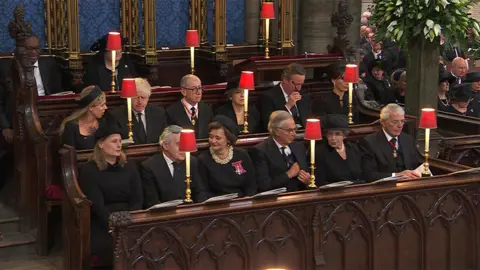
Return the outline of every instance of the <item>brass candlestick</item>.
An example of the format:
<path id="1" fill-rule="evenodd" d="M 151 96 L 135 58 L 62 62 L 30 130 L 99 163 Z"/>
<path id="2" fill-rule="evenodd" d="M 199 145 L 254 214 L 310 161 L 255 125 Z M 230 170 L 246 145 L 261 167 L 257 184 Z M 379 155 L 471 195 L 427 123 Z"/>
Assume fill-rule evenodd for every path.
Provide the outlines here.
<path id="1" fill-rule="evenodd" d="M 242 131 L 243 134 L 247 134 L 249 133 L 248 128 L 248 90 L 246 89 L 244 89 L 244 129 Z"/>
<path id="2" fill-rule="evenodd" d="M 310 162 L 311 164 L 310 169 L 311 167 L 311 172 L 310 183 L 308 186 L 308 188 L 312 189 L 317 188 L 316 184 L 315 183 L 315 146 L 315 140 L 311 140 L 310 143 L 311 156 L 311 160 Z"/>
<path id="3" fill-rule="evenodd" d="M 128 131 L 129 140 L 132 141 L 133 141 L 133 131 L 132 114 L 132 100 L 131 98 L 127 98 L 127 105 L 128 125 L 127 123 L 128 127 L 129 133 Z"/>
<path id="4" fill-rule="evenodd" d="M 186 154 L 185 160 L 186 162 L 186 177 L 185 181 L 186 185 L 186 194 L 184 202 L 187 203 L 191 203 L 193 202 L 191 198 L 191 189 L 190 184 L 191 186 L 190 165 L 190 152 L 186 152 L 185 154 Z"/>
<path id="5" fill-rule="evenodd" d="M 115 67 L 116 59 L 115 61 L 116 55 L 116 51 L 114 50 L 111 51 L 112 55 L 112 76 L 111 89 L 111 93 L 116 93 L 115 86 Z"/>
<path id="6" fill-rule="evenodd" d="M 349 103 L 348 107 L 349 107 L 348 119 L 348 123 L 349 125 L 354 124 L 353 119 L 353 108 L 352 104 L 353 98 L 353 83 L 349 83 Z"/>
<path id="7" fill-rule="evenodd" d="M 423 165 L 424 165 L 424 172 L 422 173 L 422 177 L 427 177 L 431 176 L 429 169 L 429 165 L 428 161 L 429 155 L 429 144 L 430 130 L 431 129 L 427 128 L 425 130 L 425 161 Z"/>
<path id="8" fill-rule="evenodd" d="M 269 20 L 271 19 L 265 19 L 266 30 L 265 41 L 265 59 L 269 59 L 270 58 L 269 55 Z"/>
<path id="9" fill-rule="evenodd" d="M 191 74 L 194 74 L 194 70 L 195 72 L 194 68 L 195 64 L 194 63 L 194 47 L 190 47 L 190 51 L 191 65 Z"/>

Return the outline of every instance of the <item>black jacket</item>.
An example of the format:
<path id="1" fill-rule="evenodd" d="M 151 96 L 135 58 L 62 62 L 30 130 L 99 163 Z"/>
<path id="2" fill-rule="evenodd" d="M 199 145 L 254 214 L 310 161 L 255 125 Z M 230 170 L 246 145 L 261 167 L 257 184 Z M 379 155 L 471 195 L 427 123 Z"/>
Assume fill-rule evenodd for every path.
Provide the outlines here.
<path id="1" fill-rule="evenodd" d="M 203 102 L 198 102 L 198 123 L 196 123 L 195 128 L 192 124 L 186 112 L 181 100 L 179 100 L 168 107 L 166 111 L 167 115 L 167 121 L 169 125 L 177 125 L 186 128 L 195 130 L 196 138 L 201 139 L 208 138 L 208 125 L 213 117 L 213 113 L 211 107 Z"/>
<path id="2" fill-rule="evenodd" d="M 45 92 L 45 95 L 49 95 L 61 92 L 65 91 L 62 86 L 62 76 L 60 70 L 57 65 L 55 59 L 52 57 L 39 57 L 38 62 L 40 74 Z"/>
<path id="3" fill-rule="evenodd" d="M 248 129 L 250 134 L 259 132 L 260 115 L 257 109 L 254 105 L 249 104 L 248 117 Z M 234 123 L 237 123 L 237 120 L 236 115 L 231 102 L 228 102 L 217 109 L 215 115 L 222 115 L 226 116 L 231 119 Z M 243 123 L 242 125 L 238 125 L 238 130 L 240 133 L 243 129 Z"/>
<path id="4" fill-rule="evenodd" d="M 97 55 L 92 62 L 88 64 L 84 80 L 85 86 L 96 85 L 100 87 L 104 91 L 108 91 L 111 89 L 111 85 L 112 77 L 111 79 L 112 72 L 105 67 L 104 58 Z M 121 89 L 122 82 L 124 78 L 135 78 L 137 74 L 134 67 L 126 57 L 124 54 L 116 68 L 117 74 L 115 81 L 115 88 L 120 91 Z"/>

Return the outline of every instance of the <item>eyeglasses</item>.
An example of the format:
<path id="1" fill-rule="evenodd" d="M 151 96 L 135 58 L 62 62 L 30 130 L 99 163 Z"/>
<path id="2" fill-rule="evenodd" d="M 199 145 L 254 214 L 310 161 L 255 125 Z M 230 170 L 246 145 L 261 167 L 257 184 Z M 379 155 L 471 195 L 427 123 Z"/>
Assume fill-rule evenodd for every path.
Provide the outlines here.
<path id="1" fill-rule="evenodd" d="M 297 128 L 287 128 L 277 127 L 280 129 L 288 133 L 295 133 L 297 132 Z"/>
<path id="2" fill-rule="evenodd" d="M 406 121 L 404 120 L 394 120 L 390 121 L 390 123 L 396 126 L 397 125 L 404 125 Z"/>
<path id="3" fill-rule="evenodd" d="M 184 89 L 192 91 L 194 93 L 204 92 L 202 91 L 204 90 L 203 86 L 197 86 L 199 87 L 190 88 L 184 87 Z"/>
<path id="4" fill-rule="evenodd" d="M 302 83 L 298 83 L 298 84 L 293 81 L 291 81 L 294 86 L 296 90 L 301 90 L 303 84 Z"/>

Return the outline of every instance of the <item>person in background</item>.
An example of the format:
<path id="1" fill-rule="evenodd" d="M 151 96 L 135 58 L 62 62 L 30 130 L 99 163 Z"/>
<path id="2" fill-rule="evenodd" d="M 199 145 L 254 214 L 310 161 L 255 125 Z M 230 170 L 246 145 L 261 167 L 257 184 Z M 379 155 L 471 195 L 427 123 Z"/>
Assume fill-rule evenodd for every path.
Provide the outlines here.
<path id="1" fill-rule="evenodd" d="M 360 144 L 363 153 L 362 166 L 365 177 L 365 181 L 373 181 L 392 176 L 402 176 L 408 179 L 412 179 L 419 178 L 421 175 L 414 170 L 421 164 L 420 160 L 420 156 L 416 147 L 414 138 L 410 135 L 402 132 L 405 121 L 405 113 L 403 109 L 400 105 L 391 103 L 385 106 L 380 113 L 380 121 L 382 130 L 364 137 Z"/>
<path id="2" fill-rule="evenodd" d="M 348 136 L 349 130 L 347 117 L 344 115 L 338 115 L 332 114 L 323 118 L 323 125 L 322 130 L 327 140 L 318 141 L 319 147 L 316 147 L 316 181 L 317 185 L 322 185 L 342 181 L 352 181 L 356 183 L 363 183 L 362 153 L 355 143 L 345 142 L 345 138 Z"/>
<path id="3" fill-rule="evenodd" d="M 465 79 L 465 76 L 467 72 L 467 65 L 466 60 L 460 57 L 457 57 L 453 59 L 451 68 L 450 79 L 450 86 L 452 86 L 463 83 Z"/>
<path id="4" fill-rule="evenodd" d="M 179 150 L 180 134 L 182 129 L 180 126 L 172 125 L 165 128 L 159 139 L 161 151 L 147 159 L 140 164 L 140 173 L 143 185 L 145 200 L 145 207 L 148 208 L 158 203 L 179 199 L 184 200 L 186 192 L 186 183 L 185 185 L 186 174 L 185 153 Z M 191 155 L 191 181 L 192 199 L 195 203 L 202 202 L 209 197 L 203 186 L 198 170 L 198 159 Z"/>
<path id="5" fill-rule="evenodd" d="M 473 109 L 477 114 L 480 113 L 480 72 L 471 72 L 467 73 L 465 82 L 467 83 L 471 83 L 472 85 L 472 92 L 471 101 L 469 105 L 469 109 Z"/>
<path id="6" fill-rule="evenodd" d="M 90 234 L 92 255 L 100 258 L 103 264 L 112 264 L 112 259 L 113 241 L 112 237 L 109 233 L 109 217 L 111 213 L 122 211 L 132 211 L 142 209 L 143 202 L 143 198 L 141 182 L 137 169 L 134 163 L 127 162 L 126 157 L 122 150 L 120 130 L 115 125 L 110 126 L 104 126 L 97 131 L 96 136 L 97 140 L 90 161 L 82 166 L 79 171 L 79 184 L 83 192 L 92 203 L 91 207 Z"/>
<path id="7" fill-rule="evenodd" d="M 135 81 L 137 92 L 137 97 L 132 99 L 132 106 L 133 140 L 135 144 L 142 144 L 157 143 L 160 135 L 166 126 L 167 122 L 165 110 L 161 107 L 153 104 L 149 104 L 149 99 L 151 95 L 151 87 L 147 80 L 142 78 L 136 78 Z M 129 131 L 128 124 L 128 117 L 127 106 L 123 105 L 115 109 L 111 112 L 112 116 L 116 119 L 119 126 L 122 132 L 122 139 L 129 139 L 128 133 Z"/>
<path id="8" fill-rule="evenodd" d="M 292 115 L 285 111 L 280 110 L 272 113 L 270 119 L 268 126 L 270 137 L 253 148 L 251 154 L 252 160 L 255 165 L 258 190 L 261 192 L 282 187 L 286 187 L 288 192 L 293 191 L 304 190 L 306 185 L 310 184 L 310 177 L 306 155 L 306 150 L 302 142 L 294 142 L 296 135 L 296 126 L 294 121 Z"/>
<path id="9" fill-rule="evenodd" d="M 405 100 L 406 88 L 407 82 L 406 81 L 407 77 L 406 70 L 402 69 L 399 69 L 394 72 L 393 72 L 391 77 L 392 87 L 396 98 L 396 102 L 395 103 L 401 104 L 405 104 Z"/>
<path id="10" fill-rule="evenodd" d="M 180 83 L 182 99 L 174 103 L 167 108 L 167 122 L 171 125 L 177 125 L 187 129 L 195 129 L 195 134 L 197 139 L 204 139 L 208 137 L 208 124 L 214 115 L 210 106 L 201 101 L 203 92 L 203 87 L 200 80 L 197 76 L 190 74 L 183 76 Z"/>
<path id="11" fill-rule="evenodd" d="M 463 83 L 452 86 L 449 91 L 450 103 L 446 111 L 452 113 L 466 116 L 477 117 L 477 112 L 471 106 L 469 109 L 470 100 L 471 102 L 472 84 L 470 83 Z"/>
<path id="12" fill-rule="evenodd" d="M 94 43 L 90 48 L 91 52 L 98 52 L 93 58 L 92 62 L 88 64 L 86 71 L 84 80 L 87 85 L 97 85 L 104 91 L 111 91 L 112 73 L 112 53 L 106 49 L 108 36 L 107 34 Z M 123 57 L 123 50 L 116 51 L 115 60 L 115 90 L 121 90 L 122 82 L 124 78 L 135 78 L 137 74 L 133 65 L 126 57 Z"/>
<path id="13" fill-rule="evenodd" d="M 292 63 L 282 71 L 281 80 L 280 84 L 279 84 L 265 92 L 257 105 L 261 118 L 263 130 L 267 130 L 269 121 L 270 114 L 274 111 L 279 110 L 285 110 L 291 114 L 298 128 L 299 127 L 305 127 L 306 119 L 311 115 L 311 100 L 309 95 L 301 93 L 302 87 L 305 81 L 306 70 L 300 64 Z"/>
<path id="14" fill-rule="evenodd" d="M 212 196 L 218 196 L 233 193 L 238 193 L 240 197 L 247 196 L 251 196 L 257 193 L 257 186 L 254 167 L 248 153 L 244 150 L 234 146 L 238 137 L 237 125 L 228 117 L 222 115 L 218 115 L 214 117 L 209 125 L 209 150 L 202 153 L 199 157 L 199 172 L 206 188 Z"/>
<path id="15" fill-rule="evenodd" d="M 231 102 L 229 102 L 218 108 L 215 115 L 223 115 L 231 119 L 235 123 L 237 124 L 237 129 L 240 133 L 244 128 L 244 93 L 243 89 L 238 89 L 240 76 L 237 76 L 228 81 L 226 90 L 225 94 Z M 260 116 L 258 110 L 250 101 L 248 111 L 248 130 L 250 134 L 257 132 L 259 128 L 259 124 Z"/>
<path id="16" fill-rule="evenodd" d="M 80 107 L 69 116 L 64 119 L 59 129 L 59 133 L 62 137 L 62 144 L 70 145 L 77 150 L 88 149 L 94 148 L 96 142 L 94 136 L 97 129 L 101 126 L 106 124 L 107 120 L 103 117 L 107 108 L 105 95 L 98 86 L 88 86 L 82 90 L 78 103 Z"/>
<path id="17" fill-rule="evenodd" d="M 383 60 L 375 60 L 370 63 L 368 70 L 367 76 L 364 80 L 367 86 L 367 90 L 365 94 L 365 100 L 376 100 L 378 104 L 382 105 L 395 102 L 395 95 L 391 87 L 391 84 L 388 78 L 385 77 L 383 65 Z"/>
<path id="18" fill-rule="evenodd" d="M 450 77 L 448 73 L 446 71 L 444 72 L 440 72 L 439 77 L 439 83 L 437 91 L 438 100 L 437 107 L 439 111 L 447 111 L 448 108 L 450 103 L 448 96 L 449 87 L 450 87 L 449 81 Z"/>

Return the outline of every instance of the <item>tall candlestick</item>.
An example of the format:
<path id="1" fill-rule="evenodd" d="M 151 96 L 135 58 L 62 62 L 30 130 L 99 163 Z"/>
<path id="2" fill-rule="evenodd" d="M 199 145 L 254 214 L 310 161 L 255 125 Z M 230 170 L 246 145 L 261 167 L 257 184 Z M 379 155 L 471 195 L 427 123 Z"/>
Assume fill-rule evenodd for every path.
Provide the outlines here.
<path id="1" fill-rule="evenodd" d="M 429 142 L 430 134 L 430 130 L 431 129 L 427 128 L 425 130 L 425 151 L 428 152 L 429 152 Z"/>
<path id="2" fill-rule="evenodd" d="M 244 111 L 247 112 L 248 112 L 248 90 L 246 89 L 244 89 Z"/>
<path id="3" fill-rule="evenodd" d="M 269 56 L 269 20 L 271 19 L 266 19 L 265 22 L 266 26 L 266 30 L 265 33 L 266 31 L 265 35 L 266 33 L 265 39 L 266 43 L 265 47 L 266 45 L 265 52 L 265 58 L 267 59 L 271 58 Z"/>
<path id="4" fill-rule="evenodd" d="M 186 186 L 186 196 L 184 202 L 187 203 L 191 203 L 193 202 L 191 198 L 191 190 L 190 186 L 191 182 L 190 175 L 190 152 L 187 152 L 185 153 L 186 155 L 185 159 L 186 163 L 186 180 L 185 178 Z"/>
<path id="5" fill-rule="evenodd" d="M 127 98 L 127 107 L 128 125 L 128 132 L 129 140 L 133 142 L 133 131 L 132 114 L 132 100 L 131 98 Z"/>
<path id="6" fill-rule="evenodd" d="M 311 154 L 310 161 L 311 167 L 310 165 L 311 170 L 310 175 L 310 182 L 308 186 L 309 189 L 314 189 L 317 187 L 315 183 L 315 140 L 310 140 L 310 148 Z"/>
<path id="7" fill-rule="evenodd" d="M 354 124 L 353 119 L 353 111 L 352 107 L 353 99 L 353 83 L 349 83 L 349 94 L 348 99 L 349 97 L 349 101 L 348 108 L 349 106 L 348 120 L 348 124 Z"/>
<path id="8" fill-rule="evenodd" d="M 424 168 L 424 172 L 422 173 L 422 177 L 426 177 L 431 176 L 429 169 L 429 165 L 428 161 L 429 155 L 429 144 L 430 134 L 430 130 L 431 129 L 427 128 L 425 130 L 425 157 Z"/>
<path id="9" fill-rule="evenodd" d="M 353 84 L 351 83 L 349 83 L 349 104 L 352 103 L 353 99 Z"/>
<path id="10" fill-rule="evenodd" d="M 310 153 L 311 155 L 310 160 L 311 158 L 311 163 L 314 163 L 315 161 L 315 140 L 311 140 L 310 143 L 310 147 L 311 153 Z"/>
<path id="11" fill-rule="evenodd" d="M 186 159 L 186 177 L 190 177 L 191 176 L 190 173 L 190 152 L 186 152 L 185 155 L 186 153 L 185 161 Z"/>
<path id="12" fill-rule="evenodd" d="M 191 65 L 191 74 L 194 74 L 194 47 L 190 47 L 190 51 Z"/>
<path id="13" fill-rule="evenodd" d="M 112 64 L 111 62 L 112 68 L 112 77 L 111 88 L 111 92 L 113 93 L 117 92 L 115 90 L 115 77 L 116 59 L 116 51 L 114 50 L 111 51 L 112 55 Z"/>
<path id="14" fill-rule="evenodd" d="M 244 130 L 243 128 L 242 133 L 246 134 L 249 133 L 248 128 L 248 90 L 246 89 L 244 89 Z"/>

